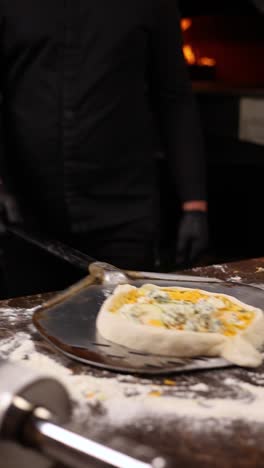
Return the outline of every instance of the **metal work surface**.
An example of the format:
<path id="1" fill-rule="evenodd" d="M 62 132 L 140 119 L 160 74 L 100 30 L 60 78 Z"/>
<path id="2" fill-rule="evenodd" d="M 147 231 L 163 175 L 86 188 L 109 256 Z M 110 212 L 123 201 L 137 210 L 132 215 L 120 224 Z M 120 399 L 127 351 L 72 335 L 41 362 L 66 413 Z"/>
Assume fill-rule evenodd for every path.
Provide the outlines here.
<path id="1" fill-rule="evenodd" d="M 96 328 L 96 319 L 101 306 L 108 296 L 112 293 L 115 286 L 90 285 L 86 288 L 73 294 L 62 302 L 35 312 L 33 318 L 34 324 L 43 337 L 49 341 L 59 350 L 69 357 L 80 361 L 84 363 L 112 370 L 153 375 L 196 370 L 230 367 L 230 363 L 220 358 L 211 358 L 179 359 L 172 356 L 161 356 L 135 351 L 125 347 L 114 344 L 100 336 Z M 211 292 L 229 294 L 253 306 L 264 308 L 264 291 L 253 287 L 234 283 L 218 283 L 196 282 L 180 282 L 151 280 L 159 286 L 173 286 L 202 289 Z M 134 281 L 134 286 L 139 286 L 150 280 Z"/>

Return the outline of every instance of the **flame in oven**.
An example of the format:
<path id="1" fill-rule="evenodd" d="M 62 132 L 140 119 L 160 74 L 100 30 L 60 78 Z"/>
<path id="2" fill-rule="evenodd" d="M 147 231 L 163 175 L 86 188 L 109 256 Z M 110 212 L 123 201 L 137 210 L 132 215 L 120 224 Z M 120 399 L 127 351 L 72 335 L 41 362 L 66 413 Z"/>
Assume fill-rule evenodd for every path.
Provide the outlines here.
<path id="1" fill-rule="evenodd" d="M 183 48 L 183 53 L 186 61 L 188 65 L 195 65 L 209 67 L 213 67 L 217 64 L 216 63 L 215 59 L 210 57 L 200 56 L 198 51 L 195 51 L 193 47 L 190 43 L 184 41 Z M 192 20 L 189 18 L 183 18 L 181 21 L 181 28 L 183 33 L 183 37 L 184 37 L 184 33 L 190 29 L 192 25 Z"/>

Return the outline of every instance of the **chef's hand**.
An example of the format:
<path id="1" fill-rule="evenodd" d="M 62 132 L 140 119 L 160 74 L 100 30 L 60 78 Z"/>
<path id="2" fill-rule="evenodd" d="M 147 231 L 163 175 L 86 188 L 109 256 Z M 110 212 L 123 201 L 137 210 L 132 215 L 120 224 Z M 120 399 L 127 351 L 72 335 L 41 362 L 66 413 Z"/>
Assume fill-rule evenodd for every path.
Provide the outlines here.
<path id="1" fill-rule="evenodd" d="M 208 218 L 206 202 L 199 202 L 192 204 L 190 203 L 184 211 L 179 228 L 176 249 L 176 266 L 184 268 L 191 267 L 208 248 L 209 240 Z"/>
<path id="2" fill-rule="evenodd" d="M 18 224 L 22 222 L 22 218 L 18 209 L 17 204 L 13 196 L 10 194 L 6 192 L 1 188 L 0 193 L 0 236 L 1 234 L 5 234 L 7 225 L 10 224 Z"/>

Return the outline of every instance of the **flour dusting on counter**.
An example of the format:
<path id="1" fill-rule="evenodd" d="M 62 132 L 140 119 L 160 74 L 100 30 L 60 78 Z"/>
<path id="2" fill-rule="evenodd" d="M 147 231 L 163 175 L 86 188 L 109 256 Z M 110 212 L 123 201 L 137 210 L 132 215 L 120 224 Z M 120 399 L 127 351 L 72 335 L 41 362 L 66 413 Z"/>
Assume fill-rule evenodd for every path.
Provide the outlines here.
<path id="1" fill-rule="evenodd" d="M 227 269 L 227 265 L 223 264 L 215 264 L 211 266 L 213 267 L 211 268 L 213 268 L 222 272 L 225 273 Z"/>
<path id="2" fill-rule="evenodd" d="M 163 417 L 171 421 L 182 418 L 190 419 L 193 428 L 205 428 L 205 422 L 213 419 L 217 422 L 224 425 L 231 421 L 240 420 L 259 423 L 264 422 L 264 374 L 257 374 L 254 384 L 245 382 L 234 378 L 226 378 L 223 383 L 225 387 L 229 389 L 228 397 L 222 398 L 218 395 L 214 398 L 208 398 L 209 386 L 204 383 L 195 383 L 191 375 L 187 383 L 183 381 L 180 376 L 173 376 L 172 380 L 168 379 L 164 381 L 163 385 L 154 383 L 150 380 L 142 379 L 133 376 L 121 375 L 114 377 L 106 371 L 105 376 L 96 377 L 90 369 L 84 374 L 78 374 L 66 366 L 74 366 L 73 362 L 58 354 L 53 355 L 43 352 L 38 352 L 29 334 L 22 332 L 13 337 L 0 341 L 0 357 L 7 357 L 12 361 L 18 362 L 56 378 L 66 386 L 72 398 L 76 403 L 74 411 L 84 420 L 91 416 L 94 410 L 99 408 L 102 422 L 105 421 L 109 426 L 122 427 L 133 424 L 146 424 L 150 427 L 150 421 L 159 420 Z M 232 393 L 235 389 L 236 398 L 232 398 Z"/>
<path id="3" fill-rule="evenodd" d="M 234 282 L 238 282 L 242 281 L 242 278 L 240 276 L 236 275 L 234 276 L 229 277 L 225 280 L 228 281 Z"/>
<path id="4" fill-rule="evenodd" d="M 0 316 L 2 320 L 3 318 L 9 322 L 16 322 L 18 314 L 22 317 L 25 318 L 31 317 L 33 312 L 39 308 L 39 306 L 38 306 L 26 309 L 24 309 L 15 307 L 9 308 L 11 307 L 0 307 Z"/>

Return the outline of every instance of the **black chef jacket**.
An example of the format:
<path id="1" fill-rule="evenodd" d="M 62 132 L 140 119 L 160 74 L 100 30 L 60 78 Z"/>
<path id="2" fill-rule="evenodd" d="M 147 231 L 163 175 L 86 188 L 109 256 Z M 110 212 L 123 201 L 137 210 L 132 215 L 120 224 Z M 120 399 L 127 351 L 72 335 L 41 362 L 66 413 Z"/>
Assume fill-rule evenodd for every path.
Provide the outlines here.
<path id="1" fill-rule="evenodd" d="M 155 153 L 161 142 L 170 166 L 170 175 L 182 200 L 204 199 L 204 171 L 201 148 L 200 134 L 189 82 L 181 49 L 181 36 L 176 0 L 0 0 L 0 36 L 3 137 L 2 148 L 2 172 L 9 189 L 17 195 L 25 217 L 58 229 L 69 228 L 75 230 L 96 229 L 150 216 L 153 209 L 153 193 L 155 182 Z"/>

